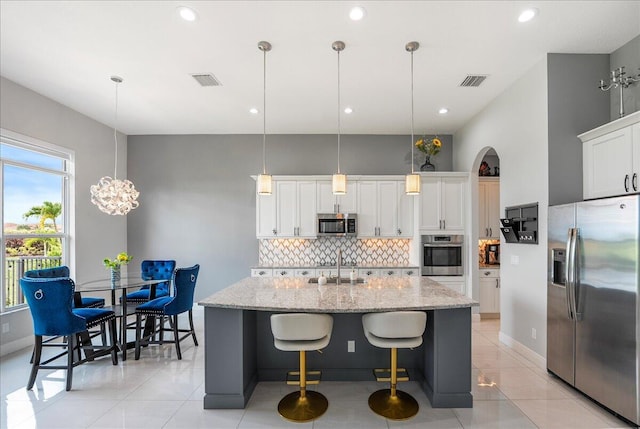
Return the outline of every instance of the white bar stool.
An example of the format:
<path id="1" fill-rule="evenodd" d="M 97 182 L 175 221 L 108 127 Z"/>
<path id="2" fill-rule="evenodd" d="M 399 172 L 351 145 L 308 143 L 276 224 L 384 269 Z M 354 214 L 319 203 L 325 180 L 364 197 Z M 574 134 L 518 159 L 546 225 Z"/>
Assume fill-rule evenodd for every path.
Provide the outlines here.
<path id="1" fill-rule="evenodd" d="M 307 422 L 315 419 L 324 414 L 328 407 L 328 401 L 326 397 L 318 392 L 306 390 L 307 384 L 318 384 L 320 380 L 308 381 L 306 376 L 312 372 L 306 372 L 306 351 L 319 350 L 329 345 L 333 324 L 332 316 L 325 314 L 297 313 L 287 313 L 271 315 L 271 327 L 274 338 L 274 344 L 277 349 L 285 351 L 299 351 L 299 372 L 289 372 L 288 375 L 299 375 L 299 381 L 291 382 L 287 380 L 287 384 L 299 385 L 300 389 L 285 396 L 278 404 L 278 412 L 285 419 L 295 422 Z M 319 371 L 314 371 L 313 374 L 319 374 Z"/>
<path id="2" fill-rule="evenodd" d="M 396 389 L 397 381 L 409 381 L 408 376 L 398 377 L 397 358 L 397 348 L 414 348 L 422 345 L 422 338 L 426 325 L 426 313 L 419 311 L 398 311 L 383 313 L 371 313 L 363 315 L 362 319 L 364 332 L 367 339 L 375 347 L 391 349 L 391 368 L 386 370 L 373 370 L 377 381 L 390 381 L 390 389 L 379 390 L 370 395 L 368 402 L 372 411 L 391 420 L 405 420 L 417 415 L 419 408 L 417 401 L 407 393 Z M 389 378 L 378 377 L 378 372 L 390 372 Z M 399 371 L 407 373 L 403 368 Z"/>

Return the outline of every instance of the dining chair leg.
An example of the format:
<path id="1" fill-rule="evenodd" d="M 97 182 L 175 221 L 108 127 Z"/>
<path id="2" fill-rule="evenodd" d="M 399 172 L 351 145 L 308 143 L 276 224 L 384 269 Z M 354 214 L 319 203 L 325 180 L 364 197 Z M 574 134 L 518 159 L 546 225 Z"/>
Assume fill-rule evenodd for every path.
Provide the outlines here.
<path id="1" fill-rule="evenodd" d="M 135 360 L 139 360 L 140 356 L 141 340 L 141 328 L 142 330 L 141 322 L 141 318 L 142 316 L 140 314 L 136 314 L 136 330 L 135 351 Z"/>
<path id="2" fill-rule="evenodd" d="M 35 342 L 33 352 L 32 367 L 29 379 L 27 386 L 27 390 L 31 390 L 35 382 L 37 374 L 41 359 L 42 345 L 42 336 L 35 335 Z"/>
<path id="3" fill-rule="evenodd" d="M 182 358 L 180 346 L 180 340 L 178 326 L 178 315 L 175 315 L 170 317 L 170 321 L 172 318 L 172 320 L 174 339 L 176 347 L 176 352 L 178 359 L 179 360 L 183 359 Z"/>
<path id="4" fill-rule="evenodd" d="M 192 310 L 190 310 L 188 311 L 188 315 L 190 326 L 190 328 L 193 339 L 195 346 L 198 346 L 198 344 L 194 327 L 193 321 Z"/>
<path id="5" fill-rule="evenodd" d="M 109 321 L 109 330 L 111 338 L 111 352 L 113 366 L 118 364 L 118 359 L 117 355 L 118 351 L 117 342 L 117 329 L 115 317 Z"/>
<path id="6" fill-rule="evenodd" d="M 67 364 L 66 389 L 66 391 L 70 391 L 72 386 L 73 372 L 74 354 L 74 350 L 76 346 L 76 336 L 73 334 L 68 336 Z"/>

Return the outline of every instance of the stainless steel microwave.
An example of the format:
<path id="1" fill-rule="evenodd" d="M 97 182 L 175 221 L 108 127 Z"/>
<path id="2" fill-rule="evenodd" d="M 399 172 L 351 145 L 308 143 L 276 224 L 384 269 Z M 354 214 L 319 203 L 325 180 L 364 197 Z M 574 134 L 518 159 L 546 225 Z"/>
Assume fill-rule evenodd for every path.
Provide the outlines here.
<path id="1" fill-rule="evenodd" d="M 317 214 L 317 237 L 329 236 L 340 237 L 351 236 L 355 237 L 357 234 L 357 214 L 339 213 L 333 213 L 329 214 Z"/>

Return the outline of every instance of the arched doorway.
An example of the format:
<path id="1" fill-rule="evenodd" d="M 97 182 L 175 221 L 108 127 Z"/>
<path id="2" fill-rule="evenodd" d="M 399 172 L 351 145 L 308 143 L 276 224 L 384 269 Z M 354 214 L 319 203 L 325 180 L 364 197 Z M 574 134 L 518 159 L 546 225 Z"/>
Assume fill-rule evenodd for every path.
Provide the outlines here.
<path id="1" fill-rule="evenodd" d="M 480 318 L 499 318 L 500 312 L 500 220 L 501 215 L 500 194 L 500 159 L 494 148 L 486 147 L 479 151 L 473 164 L 471 175 L 477 180 L 471 180 L 474 219 L 471 236 L 471 249 L 472 258 L 470 270 L 472 274 L 472 296 L 480 302 Z"/>

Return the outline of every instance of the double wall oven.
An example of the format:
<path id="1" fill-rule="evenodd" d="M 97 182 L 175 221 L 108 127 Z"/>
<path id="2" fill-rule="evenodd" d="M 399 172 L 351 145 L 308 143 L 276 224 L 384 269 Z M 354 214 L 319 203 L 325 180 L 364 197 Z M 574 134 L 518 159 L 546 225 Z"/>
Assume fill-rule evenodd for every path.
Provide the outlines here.
<path id="1" fill-rule="evenodd" d="M 423 235 L 421 238 L 421 272 L 423 276 L 463 276 L 464 272 L 463 257 L 464 235 Z"/>

